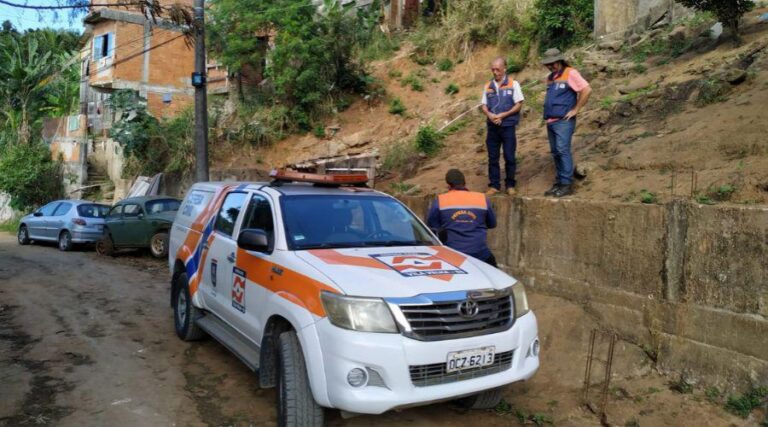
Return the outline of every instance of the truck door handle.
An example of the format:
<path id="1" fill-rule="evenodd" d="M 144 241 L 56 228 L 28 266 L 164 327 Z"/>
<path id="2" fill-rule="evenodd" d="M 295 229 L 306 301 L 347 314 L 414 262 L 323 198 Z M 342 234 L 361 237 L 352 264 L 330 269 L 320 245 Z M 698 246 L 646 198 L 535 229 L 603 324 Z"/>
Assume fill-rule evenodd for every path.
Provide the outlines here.
<path id="1" fill-rule="evenodd" d="M 235 261 L 235 256 L 234 252 L 232 253 L 231 253 L 227 256 L 227 260 L 232 263 L 236 262 Z"/>

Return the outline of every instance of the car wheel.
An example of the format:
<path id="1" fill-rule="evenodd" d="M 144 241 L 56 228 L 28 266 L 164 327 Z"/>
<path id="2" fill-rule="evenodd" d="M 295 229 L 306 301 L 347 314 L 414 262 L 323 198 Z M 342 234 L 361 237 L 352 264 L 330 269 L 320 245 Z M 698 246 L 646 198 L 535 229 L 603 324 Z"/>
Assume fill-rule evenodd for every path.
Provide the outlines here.
<path id="1" fill-rule="evenodd" d="M 106 233 L 100 240 L 96 242 L 95 248 L 96 252 L 100 255 L 107 256 L 114 256 L 114 244 L 110 235 Z"/>
<path id="2" fill-rule="evenodd" d="M 150 241 L 150 251 L 152 255 L 157 258 L 165 258 L 168 254 L 168 232 L 160 232 L 153 235 Z"/>
<path id="3" fill-rule="evenodd" d="M 65 230 L 60 233 L 58 241 L 58 246 L 59 250 L 64 251 L 70 251 L 73 245 L 71 236 L 70 232 Z"/>
<path id="4" fill-rule="evenodd" d="M 181 273 L 177 279 L 176 294 L 173 299 L 173 303 L 175 330 L 178 337 L 185 341 L 193 341 L 201 339 L 205 336 L 205 332 L 196 325 L 195 321 L 199 318 L 203 316 L 203 312 L 192 304 L 192 302 L 186 273 Z"/>
<path id="5" fill-rule="evenodd" d="M 287 331 L 280 335 L 278 341 L 278 357 L 279 361 L 278 370 L 278 426 L 322 426 L 324 422 L 324 410 L 314 400 L 309 383 L 305 361 L 297 335 L 294 331 Z"/>
<path id="6" fill-rule="evenodd" d="M 23 225 L 19 227 L 17 236 L 18 242 L 21 245 L 28 245 L 30 242 L 30 240 L 27 227 Z"/>
<path id="7" fill-rule="evenodd" d="M 461 406 L 468 409 L 493 409 L 501 402 L 503 387 L 500 387 L 492 389 L 473 395 L 458 400 L 457 403 Z"/>

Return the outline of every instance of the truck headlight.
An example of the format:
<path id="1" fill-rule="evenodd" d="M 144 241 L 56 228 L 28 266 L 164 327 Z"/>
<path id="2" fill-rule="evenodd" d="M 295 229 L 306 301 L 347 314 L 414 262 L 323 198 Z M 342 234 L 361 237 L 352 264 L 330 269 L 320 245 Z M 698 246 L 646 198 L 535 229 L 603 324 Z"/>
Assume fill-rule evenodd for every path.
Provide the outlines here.
<path id="1" fill-rule="evenodd" d="M 526 293 L 523 284 L 518 282 L 518 283 L 512 286 L 512 290 L 513 294 L 515 309 L 515 314 L 516 318 L 520 318 L 522 316 L 526 314 L 530 311 L 528 305 Z"/>
<path id="2" fill-rule="evenodd" d="M 394 319 L 387 305 L 382 299 L 372 298 L 350 297 L 323 291 L 321 295 L 321 300 L 330 322 L 335 326 L 346 329 L 365 332 L 392 333 L 399 332 Z"/>

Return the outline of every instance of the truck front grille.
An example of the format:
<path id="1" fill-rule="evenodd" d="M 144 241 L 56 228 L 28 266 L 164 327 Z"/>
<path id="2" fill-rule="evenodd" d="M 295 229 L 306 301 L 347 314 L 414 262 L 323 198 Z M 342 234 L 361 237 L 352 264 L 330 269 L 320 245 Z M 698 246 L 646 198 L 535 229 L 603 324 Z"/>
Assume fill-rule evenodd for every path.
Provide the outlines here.
<path id="1" fill-rule="evenodd" d="M 418 340 L 431 341 L 452 339 L 496 333 L 511 328 L 513 321 L 513 303 L 510 294 L 498 297 L 470 300 L 477 305 L 477 313 L 471 317 L 467 317 L 460 312 L 460 304 L 469 300 L 442 301 L 429 304 L 402 304 L 398 306 L 411 328 L 405 335 Z"/>
<path id="2" fill-rule="evenodd" d="M 446 362 L 424 365 L 410 366 L 409 369 L 412 382 L 416 387 L 421 387 L 451 383 L 481 377 L 498 373 L 508 370 L 511 366 L 513 355 L 513 351 L 508 351 L 495 355 L 493 364 L 484 367 L 474 368 L 466 370 L 446 373 Z"/>

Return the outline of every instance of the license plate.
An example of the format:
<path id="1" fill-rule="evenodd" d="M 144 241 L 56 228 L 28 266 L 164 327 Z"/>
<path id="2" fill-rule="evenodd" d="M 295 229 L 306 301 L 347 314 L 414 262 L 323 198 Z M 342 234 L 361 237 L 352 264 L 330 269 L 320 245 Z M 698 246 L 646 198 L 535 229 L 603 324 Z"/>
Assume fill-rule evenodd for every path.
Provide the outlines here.
<path id="1" fill-rule="evenodd" d="M 495 346 L 481 348 L 463 351 L 449 352 L 447 356 L 446 371 L 448 373 L 477 368 L 493 364 L 495 355 Z"/>

